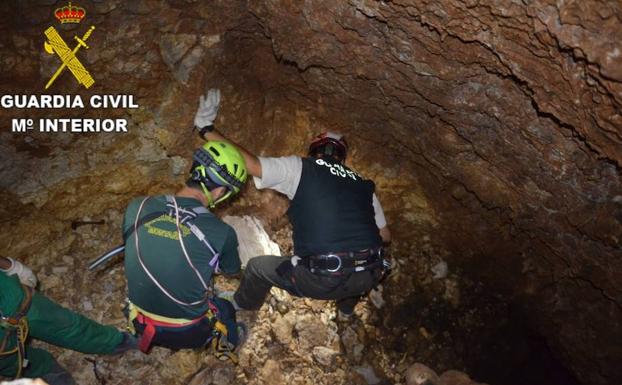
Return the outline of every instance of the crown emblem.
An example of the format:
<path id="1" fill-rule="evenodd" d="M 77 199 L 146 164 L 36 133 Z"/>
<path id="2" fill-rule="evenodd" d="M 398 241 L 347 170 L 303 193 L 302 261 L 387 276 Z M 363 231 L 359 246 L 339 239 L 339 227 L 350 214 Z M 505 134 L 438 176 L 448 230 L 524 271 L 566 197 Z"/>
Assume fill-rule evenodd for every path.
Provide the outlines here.
<path id="1" fill-rule="evenodd" d="M 59 20 L 61 24 L 70 23 L 80 23 L 83 18 L 85 17 L 86 13 L 85 9 L 81 7 L 72 5 L 70 1 L 66 6 L 56 9 L 54 13 L 55 17 Z"/>

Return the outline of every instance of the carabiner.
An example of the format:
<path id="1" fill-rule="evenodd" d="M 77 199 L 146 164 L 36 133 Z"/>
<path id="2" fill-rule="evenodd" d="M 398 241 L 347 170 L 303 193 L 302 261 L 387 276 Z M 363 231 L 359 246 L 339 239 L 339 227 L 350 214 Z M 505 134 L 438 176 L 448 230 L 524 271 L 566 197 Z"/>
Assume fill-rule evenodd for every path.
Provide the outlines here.
<path id="1" fill-rule="evenodd" d="M 342 265 L 342 261 L 340 257 L 334 254 L 330 254 L 326 255 L 326 257 L 327 260 L 333 258 L 338 260 L 338 264 L 336 268 L 332 269 L 326 269 L 326 271 L 333 273 L 337 272 L 341 269 Z"/>

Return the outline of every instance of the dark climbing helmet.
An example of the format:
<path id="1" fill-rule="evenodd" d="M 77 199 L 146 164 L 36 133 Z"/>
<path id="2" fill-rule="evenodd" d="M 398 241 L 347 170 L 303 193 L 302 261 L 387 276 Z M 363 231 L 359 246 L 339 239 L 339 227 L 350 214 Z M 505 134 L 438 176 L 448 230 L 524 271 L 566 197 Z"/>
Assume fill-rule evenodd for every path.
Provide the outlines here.
<path id="1" fill-rule="evenodd" d="M 193 164 L 191 170 L 191 180 L 198 182 L 201 186 L 204 193 L 208 199 L 208 205 L 212 207 L 233 195 L 237 194 L 243 186 L 247 178 L 247 172 L 245 162 L 242 155 L 236 147 L 226 142 L 218 141 L 208 141 L 200 148 L 196 150 L 193 156 Z M 225 187 L 228 191 L 214 203 L 210 190 L 218 187 Z"/>
<path id="2" fill-rule="evenodd" d="M 341 163 L 345 162 L 348 146 L 344 136 L 340 134 L 331 132 L 323 132 L 314 138 L 309 147 L 309 157 L 330 157 Z"/>

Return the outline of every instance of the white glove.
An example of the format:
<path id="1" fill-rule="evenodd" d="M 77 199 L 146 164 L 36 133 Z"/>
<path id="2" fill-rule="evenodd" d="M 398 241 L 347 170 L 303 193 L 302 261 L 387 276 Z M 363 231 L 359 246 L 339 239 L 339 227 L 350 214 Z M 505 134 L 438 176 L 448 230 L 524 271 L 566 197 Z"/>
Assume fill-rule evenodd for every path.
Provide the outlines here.
<path id="1" fill-rule="evenodd" d="M 210 89 L 205 96 L 203 95 L 200 96 L 200 103 L 194 119 L 194 126 L 200 129 L 207 126 L 213 125 L 213 123 L 216 118 L 219 106 L 220 98 L 220 91 L 217 89 Z"/>
<path id="2" fill-rule="evenodd" d="M 10 276 L 13 275 L 17 275 L 21 283 L 34 288 L 37 283 L 37 279 L 35 275 L 30 268 L 15 260 L 11 258 L 6 258 L 11 261 L 11 266 L 9 269 L 5 270 L 0 269 L 0 271 L 6 272 L 5 273 Z"/>

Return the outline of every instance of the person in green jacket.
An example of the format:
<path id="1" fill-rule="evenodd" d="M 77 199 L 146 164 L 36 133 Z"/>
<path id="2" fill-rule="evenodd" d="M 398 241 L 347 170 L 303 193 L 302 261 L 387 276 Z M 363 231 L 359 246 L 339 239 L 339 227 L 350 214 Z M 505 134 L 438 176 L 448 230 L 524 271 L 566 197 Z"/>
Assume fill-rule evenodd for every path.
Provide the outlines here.
<path id="1" fill-rule="evenodd" d="M 71 385 L 75 383 L 71 375 L 59 365 L 52 355 L 44 349 L 29 347 L 27 339 L 32 337 L 57 346 L 91 354 L 117 354 L 137 347 L 136 339 L 128 333 L 124 333 L 111 326 L 102 325 L 79 314 L 57 304 L 34 289 L 37 283 L 36 275 L 27 267 L 18 261 L 0 256 L 0 375 L 6 377 L 43 378 L 49 385 Z"/>
<path id="2" fill-rule="evenodd" d="M 246 180 L 246 169 L 243 157 L 236 148 L 225 143 L 215 141 L 206 143 L 194 153 L 193 162 L 186 185 L 174 195 L 163 195 L 137 198 L 131 201 L 125 213 L 123 227 L 125 246 L 125 270 L 128 286 L 130 327 L 140 336 L 139 348 L 146 353 L 153 344 L 174 349 L 215 347 L 217 356 L 221 353 L 235 361 L 234 351 L 239 342 L 239 325 L 236 321 L 234 308 L 228 301 L 215 297 L 211 285 L 212 275 L 218 272 L 234 274 L 240 271 L 237 236 L 233 228 L 223 222 L 208 209 L 238 193 Z"/>

